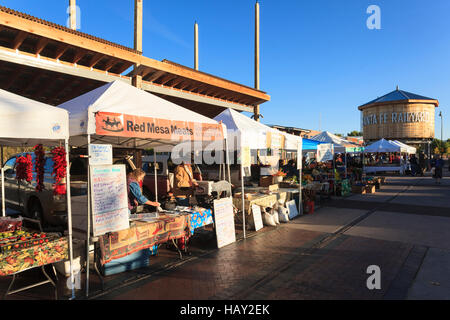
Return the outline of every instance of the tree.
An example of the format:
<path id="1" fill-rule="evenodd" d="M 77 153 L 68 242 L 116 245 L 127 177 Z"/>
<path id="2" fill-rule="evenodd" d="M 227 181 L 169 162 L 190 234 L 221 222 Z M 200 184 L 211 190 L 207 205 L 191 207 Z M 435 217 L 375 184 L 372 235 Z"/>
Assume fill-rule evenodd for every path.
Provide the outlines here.
<path id="1" fill-rule="evenodd" d="M 357 136 L 363 136 L 363 133 L 359 131 L 354 130 L 354 131 L 351 132 L 346 135 L 348 136 L 352 136 L 350 137 Z"/>
<path id="2" fill-rule="evenodd" d="M 335 133 L 336 136 L 340 137 L 344 136 L 343 135 L 339 133 Z"/>
<path id="3" fill-rule="evenodd" d="M 434 152 L 435 154 L 439 153 L 440 154 L 446 153 L 448 148 L 450 145 L 448 142 L 445 142 L 439 139 L 436 139 L 435 137 L 431 143 L 431 148 Z"/>

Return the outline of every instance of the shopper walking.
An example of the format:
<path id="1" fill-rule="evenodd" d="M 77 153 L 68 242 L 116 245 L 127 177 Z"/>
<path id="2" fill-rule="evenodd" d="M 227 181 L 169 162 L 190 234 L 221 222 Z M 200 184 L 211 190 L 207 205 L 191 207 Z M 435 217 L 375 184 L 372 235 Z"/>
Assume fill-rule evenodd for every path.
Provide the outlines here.
<path id="1" fill-rule="evenodd" d="M 436 179 L 436 183 L 439 184 L 441 184 L 441 180 L 440 182 L 441 178 L 442 180 L 444 162 L 441 158 L 440 155 L 435 155 L 435 160 L 434 158 L 432 162 L 432 166 L 434 169 L 434 173 L 433 177 Z"/>

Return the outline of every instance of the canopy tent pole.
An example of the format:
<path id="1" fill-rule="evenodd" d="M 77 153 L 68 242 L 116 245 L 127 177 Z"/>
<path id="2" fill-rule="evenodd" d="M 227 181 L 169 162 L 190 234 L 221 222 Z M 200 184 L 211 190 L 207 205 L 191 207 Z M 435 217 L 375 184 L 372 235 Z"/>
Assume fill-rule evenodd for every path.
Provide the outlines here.
<path id="1" fill-rule="evenodd" d="M 71 191 L 70 172 L 69 147 L 69 143 L 68 139 L 65 139 L 66 161 L 66 196 L 67 204 L 68 226 L 69 248 L 70 270 L 71 287 L 72 293 L 72 299 L 75 299 L 75 295 L 73 267 L 73 260 L 72 225 L 72 218 L 71 195 Z"/>
<path id="2" fill-rule="evenodd" d="M 156 159 L 156 151 L 157 150 L 153 149 L 154 153 L 153 151 L 154 158 L 153 156 L 154 164 L 154 176 L 155 192 L 155 201 L 158 202 L 158 191 L 157 180 L 157 176 Z"/>
<path id="3" fill-rule="evenodd" d="M 225 145 L 226 155 L 226 159 L 225 159 L 227 164 L 228 174 L 228 180 L 231 186 L 231 180 L 230 165 L 229 156 L 228 143 L 228 139 L 226 138 L 224 139 Z"/>
<path id="4" fill-rule="evenodd" d="M 347 151 L 345 151 L 345 168 L 344 166 L 345 172 L 345 179 L 347 179 Z"/>
<path id="5" fill-rule="evenodd" d="M 90 262 L 89 255 L 90 239 L 91 207 L 91 201 L 90 192 L 91 194 L 90 185 L 90 149 L 91 137 L 89 133 L 87 136 L 88 159 L 88 164 L 87 187 L 87 232 L 86 237 L 87 235 L 86 244 L 86 297 L 88 297 L 89 293 L 89 266 Z"/>
<path id="6" fill-rule="evenodd" d="M 2 196 L 2 216 L 6 216 L 5 196 L 4 175 L 4 171 L 3 154 L 3 146 L 1 146 L 1 180 L 2 188 L 1 192 Z"/>
<path id="7" fill-rule="evenodd" d="M 299 177 L 299 214 L 302 215 L 303 215 L 302 195 L 302 175 L 303 163 L 303 159 L 302 148 L 300 148 L 300 153 L 296 155 L 298 156 L 296 157 L 301 157 L 296 161 L 300 161 Z"/>
<path id="8" fill-rule="evenodd" d="M 242 205 L 243 224 L 243 233 L 244 239 L 246 238 L 245 221 L 245 204 L 244 185 L 244 171 L 242 161 L 241 162 L 241 187 Z"/>
<path id="9" fill-rule="evenodd" d="M 333 151 L 333 175 L 334 181 L 333 185 L 334 189 L 334 194 L 336 197 L 336 183 L 337 183 L 335 171 L 336 171 L 335 166 L 335 155 Z"/>
<path id="10" fill-rule="evenodd" d="M 4 168 L 2 164 L 1 173 L 1 181 L 2 187 L 1 191 L 2 195 L 2 216 L 5 217 L 6 215 L 5 197 L 5 189 L 4 172 Z"/>
<path id="11" fill-rule="evenodd" d="M 361 179 L 362 181 L 362 176 L 365 172 L 365 151 L 363 148 L 362 159 L 362 168 Z"/>

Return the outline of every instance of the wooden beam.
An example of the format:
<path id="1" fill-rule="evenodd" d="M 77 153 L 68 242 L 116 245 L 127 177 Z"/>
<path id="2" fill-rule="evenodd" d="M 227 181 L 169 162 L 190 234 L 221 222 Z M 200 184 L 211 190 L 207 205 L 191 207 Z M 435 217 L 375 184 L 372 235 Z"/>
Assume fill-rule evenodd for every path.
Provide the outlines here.
<path id="1" fill-rule="evenodd" d="M 73 59 L 72 62 L 73 63 L 77 63 L 87 54 L 87 50 L 81 49 L 79 49 L 75 54 Z"/>
<path id="2" fill-rule="evenodd" d="M 162 81 L 157 82 L 159 83 L 157 84 L 164 85 L 170 81 L 170 80 L 174 79 L 174 76 L 172 75 L 168 75 L 164 77 L 160 80 Z"/>
<path id="3" fill-rule="evenodd" d="M 223 79 L 192 69 L 186 67 L 180 66 L 165 62 L 159 61 L 142 56 L 141 57 L 141 64 L 148 67 L 159 70 L 179 76 L 180 76 L 211 85 L 212 86 L 216 86 L 227 90 L 234 91 L 251 96 L 256 98 L 260 98 L 266 101 L 270 101 L 270 96 L 263 92 L 249 87 L 245 86 Z"/>
<path id="4" fill-rule="evenodd" d="M 56 48 L 55 52 L 54 59 L 58 60 L 66 51 L 69 47 L 69 45 L 65 44 L 61 44 L 60 46 Z"/>
<path id="5" fill-rule="evenodd" d="M 34 73 L 29 83 L 25 85 L 22 86 L 17 93 L 20 95 L 24 95 L 33 85 L 37 83 L 38 79 L 45 73 L 42 71 L 38 71 Z"/>
<path id="6" fill-rule="evenodd" d="M 33 34 L 37 36 L 44 37 L 49 39 L 96 52 L 106 52 L 111 56 L 133 62 L 139 62 L 140 54 L 108 43 L 99 41 L 85 36 L 78 32 L 69 32 L 64 29 L 66 28 L 56 28 L 50 24 L 39 22 L 40 19 L 31 20 L 21 16 L 22 15 L 14 15 L 0 10 L 0 24 L 11 28 L 24 31 Z"/>
<path id="7" fill-rule="evenodd" d="M 155 80 L 156 80 L 166 72 L 163 71 L 157 71 L 153 73 L 149 78 L 143 80 L 147 81 L 152 82 Z M 150 68 L 149 70 L 151 70 Z"/>
<path id="8" fill-rule="evenodd" d="M 106 56 L 102 53 L 98 53 L 94 55 L 91 59 L 88 65 L 89 68 L 93 68 L 97 63 L 105 57 Z"/>
<path id="9" fill-rule="evenodd" d="M 65 87 L 70 83 L 74 81 L 73 80 L 71 77 L 67 77 L 69 78 L 62 80 L 62 84 L 55 89 L 54 89 L 52 94 L 47 97 L 48 102 L 51 104 L 54 99 L 60 94 L 64 91 Z"/>
<path id="10" fill-rule="evenodd" d="M 6 83 L 3 85 L 3 89 L 6 90 L 10 89 L 13 85 L 16 80 L 18 79 L 21 74 L 23 70 L 23 66 L 19 66 L 12 74 L 8 79 Z"/>
<path id="11" fill-rule="evenodd" d="M 19 31 L 16 36 L 14 40 L 13 39 L 12 49 L 16 50 L 17 49 L 18 49 L 26 38 L 27 38 L 28 34 L 28 33 L 23 31 Z"/>
<path id="12" fill-rule="evenodd" d="M 170 85 L 171 87 L 175 87 L 179 84 L 183 82 L 185 79 L 179 77 L 178 79 L 174 79 L 174 80 Z"/>
<path id="13" fill-rule="evenodd" d="M 103 52 L 118 59 L 123 59 L 138 65 L 143 65 L 147 67 L 190 79 L 233 91 L 266 101 L 270 101 L 270 96 L 261 91 L 201 72 L 188 68 L 163 62 L 145 57 L 136 52 L 94 39 L 77 32 L 69 32 L 64 28 L 57 28 L 51 24 L 39 22 L 39 19 L 34 20 L 26 18 L 20 15 L 15 15 L 0 10 L 0 24 L 15 29 L 20 30 L 42 37 L 95 52 Z"/>
<path id="14" fill-rule="evenodd" d="M 133 65 L 132 63 L 124 61 L 122 61 L 122 65 L 123 64 L 120 68 L 117 69 L 115 73 L 117 74 L 121 74 Z"/>
<path id="15" fill-rule="evenodd" d="M 40 38 L 36 45 L 35 52 L 36 55 L 39 55 L 44 49 L 49 42 L 49 39 L 45 38 Z"/>
<path id="16" fill-rule="evenodd" d="M 118 63 L 119 61 L 113 58 L 111 58 L 106 64 L 104 68 L 101 68 L 103 69 L 101 70 L 108 71 Z"/>

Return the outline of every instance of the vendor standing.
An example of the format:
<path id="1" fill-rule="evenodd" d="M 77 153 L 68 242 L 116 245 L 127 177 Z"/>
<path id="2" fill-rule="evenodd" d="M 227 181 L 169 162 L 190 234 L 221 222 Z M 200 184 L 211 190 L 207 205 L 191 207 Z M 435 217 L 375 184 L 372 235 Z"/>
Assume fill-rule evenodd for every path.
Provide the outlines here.
<path id="1" fill-rule="evenodd" d="M 160 207 L 160 203 L 156 202 L 149 201 L 142 193 L 140 185 L 144 178 L 146 174 L 142 169 L 139 168 L 134 170 L 127 175 L 127 182 L 128 202 L 128 206 L 131 213 L 136 213 L 138 205 L 147 205 L 155 207 Z"/>
<path id="2" fill-rule="evenodd" d="M 199 186 L 194 176 L 193 170 L 191 164 L 184 161 L 175 168 L 174 177 L 174 195 L 176 198 L 178 205 L 185 206 L 189 206 L 189 197 L 193 196 L 195 188 Z"/>

